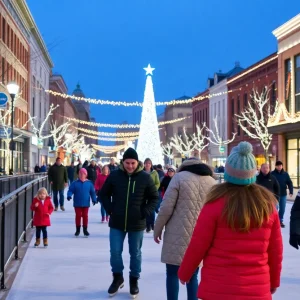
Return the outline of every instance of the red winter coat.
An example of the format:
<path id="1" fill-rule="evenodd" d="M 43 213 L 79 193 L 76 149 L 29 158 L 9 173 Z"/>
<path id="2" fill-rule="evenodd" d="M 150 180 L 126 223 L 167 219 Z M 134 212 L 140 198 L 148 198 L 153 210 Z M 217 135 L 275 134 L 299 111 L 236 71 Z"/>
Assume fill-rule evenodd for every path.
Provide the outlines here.
<path id="1" fill-rule="evenodd" d="M 258 229 L 253 229 L 248 233 L 244 233 L 232 230 L 227 224 L 222 215 L 225 202 L 224 199 L 219 199 L 214 202 L 209 203 L 204 206 L 198 219 L 192 238 L 185 255 L 178 273 L 179 279 L 185 282 L 189 281 L 199 264 L 203 259 L 203 266 L 201 272 L 201 281 L 198 290 L 198 298 L 204 300 L 272 300 L 270 289 L 279 287 L 280 283 L 280 276 L 282 264 L 282 255 L 283 249 L 281 232 L 279 218 L 276 209 L 269 219 L 265 221 L 262 227 Z"/>
<path id="2" fill-rule="evenodd" d="M 31 210 L 34 211 L 33 224 L 33 226 L 49 226 L 51 225 L 50 220 L 50 216 L 54 209 L 51 200 L 51 198 L 48 195 L 45 200 L 43 205 L 42 202 L 42 201 L 37 198 L 34 198 L 32 203 L 31 206 Z M 39 207 L 35 207 L 36 202 L 37 203 L 39 203 Z"/>
<path id="3" fill-rule="evenodd" d="M 108 175 L 104 175 L 101 173 L 99 174 L 98 174 L 95 184 L 95 190 L 97 191 L 101 190 L 105 182 L 108 177 Z"/>

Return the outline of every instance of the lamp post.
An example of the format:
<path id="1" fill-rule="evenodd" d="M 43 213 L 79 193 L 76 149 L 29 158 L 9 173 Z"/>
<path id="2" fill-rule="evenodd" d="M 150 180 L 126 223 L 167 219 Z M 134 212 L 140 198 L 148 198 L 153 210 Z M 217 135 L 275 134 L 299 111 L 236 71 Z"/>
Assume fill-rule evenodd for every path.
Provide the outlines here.
<path id="1" fill-rule="evenodd" d="M 14 118 L 14 103 L 15 97 L 18 93 L 19 92 L 19 88 L 18 84 L 12 81 L 7 84 L 7 89 L 11 97 L 11 136 L 10 147 L 9 147 L 11 151 L 11 167 L 9 173 L 11 175 L 13 175 L 13 152 L 15 149 L 15 145 L 13 140 Z"/>

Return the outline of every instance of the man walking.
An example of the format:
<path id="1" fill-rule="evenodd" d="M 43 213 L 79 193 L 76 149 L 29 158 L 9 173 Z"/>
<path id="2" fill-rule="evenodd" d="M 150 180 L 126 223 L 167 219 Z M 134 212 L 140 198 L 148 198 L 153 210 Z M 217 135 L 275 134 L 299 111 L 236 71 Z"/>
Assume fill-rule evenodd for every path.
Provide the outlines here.
<path id="1" fill-rule="evenodd" d="M 69 182 L 69 186 L 71 185 L 74 180 L 75 169 L 74 162 L 72 162 L 70 166 L 67 167 L 67 173 Z"/>
<path id="2" fill-rule="evenodd" d="M 114 171 L 118 169 L 118 167 L 115 162 L 114 158 L 111 158 L 110 162 L 109 167 L 110 172 Z"/>
<path id="3" fill-rule="evenodd" d="M 286 204 L 287 194 L 287 186 L 288 188 L 290 193 L 290 197 L 294 196 L 293 195 L 293 184 L 288 173 L 284 171 L 283 167 L 283 163 L 281 161 L 277 161 L 275 165 L 275 170 L 270 174 L 274 175 L 278 182 L 280 187 L 279 209 L 279 215 L 281 226 L 283 229 L 285 226 L 283 222 Z"/>
<path id="4" fill-rule="evenodd" d="M 97 178 L 97 169 L 96 160 L 94 159 L 92 159 L 89 166 L 86 168 L 88 176 L 87 175 L 87 179 L 91 181 L 93 184 L 94 186 Z"/>
<path id="5" fill-rule="evenodd" d="M 279 184 L 276 178 L 270 173 L 270 169 L 269 164 L 265 163 L 261 165 L 260 171 L 256 179 L 256 183 L 266 188 L 271 192 L 272 192 L 278 201 L 279 203 L 280 195 L 280 189 Z"/>
<path id="6" fill-rule="evenodd" d="M 146 217 L 151 215 L 157 205 L 158 199 L 158 193 L 154 183 L 150 175 L 143 171 L 143 163 L 139 162 L 137 152 L 132 148 L 128 148 L 125 152 L 119 168 L 112 172 L 105 182 L 100 192 L 100 197 L 106 211 L 110 216 L 109 227 L 110 225 L 110 259 L 113 275 L 113 281 L 108 290 L 110 296 L 115 295 L 124 285 L 123 271 L 124 267 L 122 257 L 123 245 L 126 234 L 128 234 L 128 238 L 130 258 L 130 294 L 135 298 L 139 292 L 138 284 L 137 282 L 140 276 L 142 259 L 141 249 L 143 240 L 144 231 L 146 227 Z"/>
<path id="7" fill-rule="evenodd" d="M 59 156 L 56 160 L 55 165 L 51 166 L 48 172 L 48 179 L 51 185 L 52 185 L 53 197 L 54 204 L 55 208 L 54 210 L 57 211 L 58 209 L 58 192 L 59 194 L 59 201 L 60 207 L 62 211 L 65 211 L 64 204 L 64 189 L 67 185 L 68 179 L 67 172 L 66 168 L 62 165 L 61 159 Z"/>

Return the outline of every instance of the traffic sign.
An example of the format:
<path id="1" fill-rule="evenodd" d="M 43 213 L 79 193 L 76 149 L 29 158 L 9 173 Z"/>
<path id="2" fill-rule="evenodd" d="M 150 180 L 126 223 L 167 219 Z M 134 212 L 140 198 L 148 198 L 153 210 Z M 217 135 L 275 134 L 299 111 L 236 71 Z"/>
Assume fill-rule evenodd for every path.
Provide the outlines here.
<path id="1" fill-rule="evenodd" d="M 7 138 L 10 139 L 11 137 L 11 128 L 6 128 L 6 131 L 4 128 L 0 128 L 0 138 L 7 139 Z"/>
<path id="2" fill-rule="evenodd" d="M 226 146 L 223 145 L 219 146 L 219 151 L 220 153 L 224 153 L 225 151 L 225 147 Z"/>
<path id="3" fill-rule="evenodd" d="M 6 108 L 6 107 L 8 100 L 8 95 L 6 93 L 0 92 L 0 109 L 5 108 Z"/>

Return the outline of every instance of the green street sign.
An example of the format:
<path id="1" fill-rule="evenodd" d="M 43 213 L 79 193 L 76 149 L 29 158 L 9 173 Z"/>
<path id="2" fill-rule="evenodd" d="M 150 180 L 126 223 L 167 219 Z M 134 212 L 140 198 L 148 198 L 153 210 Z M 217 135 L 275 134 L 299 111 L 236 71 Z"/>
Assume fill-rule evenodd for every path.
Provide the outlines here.
<path id="1" fill-rule="evenodd" d="M 219 151 L 220 153 L 224 153 L 225 151 L 225 146 L 221 145 L 220 147 L 219 145 Z"/>

